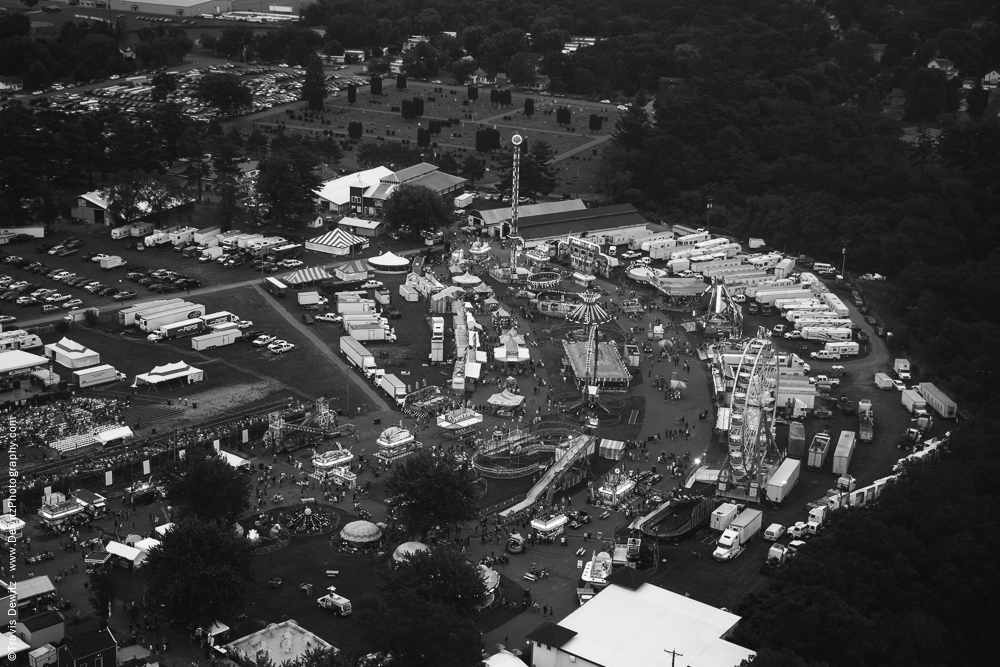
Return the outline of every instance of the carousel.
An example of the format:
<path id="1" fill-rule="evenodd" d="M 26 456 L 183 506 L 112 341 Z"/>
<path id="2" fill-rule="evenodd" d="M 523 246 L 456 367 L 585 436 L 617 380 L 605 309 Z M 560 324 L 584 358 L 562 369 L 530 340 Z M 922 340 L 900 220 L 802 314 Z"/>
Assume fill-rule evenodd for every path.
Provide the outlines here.
<path id="1" fill-rule="evenodd" d="M 370 258 L 367 260 L 373 271 L 378 274 L 400 274 L 408 272 L 411 264 L 409 259 L 396 255 L 390 251 L 376 257 Z"/>
<path id="2" fill-rule="evenodd" d="M 544 290 L 552 290 L 558 288 L 561 282 L 561 278 L 560 274 L 554 271 L 540 270 L 529 274 L 526 283 L 527 289 L 534 292 L 538 292 Z"/>
<path id="3" fill-rule="evenodd" d="M 400 459 L 417 451 L 423 447 L 422 443 L 416 440 L 414 435 L 408 430 L 400 426 L 393 426 L 384 430 L 376 441 L 379 449 L 375 456 L 378 460 L 384 464 Z"/>
<path id="4" fill-rule="evenodd" d="M 400 544 L 394 551 L 390 558 L 390 567 L 397 567 L 405 560 L 410 558 L 417 553 L 424 552 L 429 552 L 429 547 L 421 542 L 411 541 Z"/>
<path id="5" fill-rule="evenodd" d="M 494 250 L 488 241 L 475 241 L 467 252 L 473 261 L 482 262 L 492 257 Z"/>
<path id="6" fill-rule="evenodd" d="M 472 289 L 483 283 L 482 279 L 466 271 L 465 273 L 458 275 L 452 277 L 452 282 L 457 286 L 466 289 Z"/>
<path id="7" fill-rule="evenodd" d="M 384 543 L 384 536 L 382 530 L 374 523 L 363 520 L 358 520 L 345 525 L 336 539 L 337 545 L 342 552 L 355 553 L 371 553 L 379 550 Z"/>

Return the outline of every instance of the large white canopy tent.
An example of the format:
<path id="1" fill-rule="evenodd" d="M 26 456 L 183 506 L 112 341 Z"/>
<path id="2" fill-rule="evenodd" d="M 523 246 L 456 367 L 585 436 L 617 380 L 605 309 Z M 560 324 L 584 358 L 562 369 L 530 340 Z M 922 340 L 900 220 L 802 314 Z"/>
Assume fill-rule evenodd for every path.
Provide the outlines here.
<path id="1" fill-rule="evenodd" d="M 137 375 L 135 381 L 132 386 L 134 388 L 141 385 L 157 385 L 161 383 L 179 379 L 185 380 L 188 384 L 204 380 L 204 371 L 190 366 L 183 362 L 178 362 L 155 367 L 150 372 Z"/>
<path id="2" fill-rule="evenodd" d="M 390 251 L 382 254 L 377 257 L 371 258 L 368 261 L 376 273 L 399 273 L 406 272 L 409 268 L 410 264 L 410 260 L 395 254 Z"/>
<path id="3" fill-rule="evenodd" d="M 518 407 L 524 402 L 525 398 L 523 395 L 514 394 L 508 390 L 505 390 L 490 397 L 487 401 L 488 404 L 500 407 Z"/>
<path id="4" fill-rule="evenodd" d="M 50 344 L 44 346 L 44 355 L 64 367 L 73 369 L 84 368 L 101 364 L 100 354 L 81 344 L 64 337 L 59 342 Z"/>
<path id="5" fill-rule="evenodd" d="M 34 368 L 47 365 L 50 361 L 45 357 L 18 350 L 8 350 L 0 352 L 0 375 L 16 371 Z"/>
<path id="6" fill-rule="evenodd" d="M 353 250 L 359 250 L 368 247 L 368 241 L 360 237 L 339 228 L 306 241 L 305 246 L 306 250 L 311 250 L 337 256 L 349 255 Z"/>

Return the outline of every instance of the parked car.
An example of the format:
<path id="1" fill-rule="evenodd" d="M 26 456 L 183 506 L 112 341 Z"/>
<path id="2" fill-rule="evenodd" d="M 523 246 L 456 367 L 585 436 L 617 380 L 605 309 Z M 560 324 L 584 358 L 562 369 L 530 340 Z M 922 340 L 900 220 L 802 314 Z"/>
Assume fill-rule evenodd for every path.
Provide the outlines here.
<path id="1" fill-rule="evenodd" d="M 295 259 L 285 259 L 280 262 L 280 265 L 285 268 L 297 268 L 302 266 L 305 264 L 301 260 Z"/>
<path id="2" fill-rule="evenodd" d="M 123 301 L 132 299 L 136 299 L 137 293 L 132 291 L 122 291 L 114 295 L 114 300 L 119 301 Z"/>
<path id="3" fill-rule="evenodd" d="M 375 289 L 380 288 L 384 286 L 381 281 L 373 280 L 369 280 L 360 285 L 361 289 Z"/>
<path id="4" fill-rule="evenodd" d="M 42 306 L 41 311 L 44 314 L 51 312 L 58 311 L 60 306 L 53 304 L 46 304 Z"/>
<path id="5" fill-rule="evenodd" d="M 44 301 L 51 303 L 61 303 L 67 301 L 71 299 L 70 295 L 66 295 L 57 293 L 47 296 Z"/>
<path id="6" fill-rule="evenodd" d="M 0 316 L 0 324 L 4 324 L 9 323 L 16 321 L 17 317 L 6 315 L 2 315 L 4 316 Z"/>
<path id="7" fill-rule="evenodd" d="M 66 309 L 75 308 L 79 307 L 83 305 L 83 301 L 80 299 L 72 299 L 62 304 L 62 307 Z"/>
<path id="8" fill-rule="evenodd" d="M 119 288 L 113 287 L 106 287 L 97 292 L 97 295 L 102 297 L 113 296 L 119 293 Z"/>
<path id="9" fill-rule="evenodd" d="M 334 313 L 325 313 L 316 316 L 315 319 L 318 321 L 336 323 L 342 322 L 343 317 Z"/>
<path id="10" fill-rule="evenodd" d="M 275 346 L 269 346 L 270 351 L 274 354 L 283 354 L 287 352 L 295 349 L 294 344 L 288 343 L 286 342 L 281 345 Z"/>
<path id="11" fill-rule="evenodd" d="M 277 337 L 272 335 L 266 334 L 262 334 L 255 338 L 252 343 L 254 346 L 263 347 L 269 345 L 277 340 Z"/>

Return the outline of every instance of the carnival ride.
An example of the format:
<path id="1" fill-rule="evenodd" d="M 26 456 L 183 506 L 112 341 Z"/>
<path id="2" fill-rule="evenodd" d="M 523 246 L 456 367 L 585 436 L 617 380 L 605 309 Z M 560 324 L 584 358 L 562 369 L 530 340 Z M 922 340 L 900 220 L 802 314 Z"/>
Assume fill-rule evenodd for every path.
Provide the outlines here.
<path id="1" fill-rule="evenodd" d="M 756 336 L 745 341 L 739 361 L 735 366 L 734 381 L 730 396 L 730 423 L 728 436 L 729 452 L 718 479 L 718 491 L 720 495 L 757 501 L 766 482 L 765 477 L 780 459 L 774 440 L 774 422 L 776 410 L 776 396 L 779 381 L 777 355 L 768 330 L 760 326 Z"/>
<path id="2" fill-rule="evenodd" d="M 649 513 L 635 520 L 630 527 L 640 531 L 644 537 L 662 541 L 679 539 L 707 525 L 717 502 L 711 497 L 686 494 L 668 500 Z"/>
<path id="3" fill-rule="evenodd" d="M 709 298 L 699 321 L 706 337 L 721 336 L 738 338 L 742 335 L 743 319 L 742 309 L 732 298 L 722 280 L 714 276 L 711 285 L 708 290 Z"/>
<path id="4" fill-rule="evenodd" d="M 331 410 L 326 399 L 320 398 L 315 400 L 315 409 L 304 416 L 301 422 L 291 423 L 287 420 L 288 412 L 280 410 L 273 411 L 268 414 L 268 429 L 263 438 L 265 449 L 272 449 L 275 453 L 293 451 L 316 443 L 317 439 L 322 440 L 334 437 L 353 436 L 356 432 L 353 424 L 338 424 L 337 412 Z"/>
<path id="5" fill-rule="evenodd" d="M 531 506 L 544 497 L 544 505 L 550 505 L 558 482 L 579 461 L 586 462 L 587 455 L 593 452 L 595 441 L 594 437 L 590 435 L 579 435 L 567 441 L 563 447 L 557 448 L 554 462 L 528 492 L 523 500 L 499 513 L 505 518 L 516 514 Z"/>

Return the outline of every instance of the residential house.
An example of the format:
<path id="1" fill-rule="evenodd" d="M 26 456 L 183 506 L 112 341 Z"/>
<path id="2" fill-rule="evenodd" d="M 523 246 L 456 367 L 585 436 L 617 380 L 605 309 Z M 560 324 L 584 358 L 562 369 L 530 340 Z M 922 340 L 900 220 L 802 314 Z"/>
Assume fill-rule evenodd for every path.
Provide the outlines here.
<path id="1" fill-rule="evenodd" d="M 981 83 L 981 80 L 975 77 L 964 77 L 962 84 L 962 88 L 965 90 L 971 90 Z"/>
<path id="2" fill-rule="evenodd" d="M 939 141 L 941 133 L 941 129 L 912 126 L 902 128 L 901 140 L 905 143 L 915 145 L 925 139 L 929 141 L 932 146 L 936 145 Z"/>
<path id="3" fill-rule="evenodd" d="M 389 63 L 390 68 L 390 72 L 394 74 L 399 74 L 403 72 L 403 58 L 393 58 Z"/>
<path id="4" fill-rule="evenodd" d="M 958 75 L 958 71 L 954 63 L 948 59 L 940 58 L 934 58 L 928 63 L 927 68 L 932 69 L 940 70 L 944 72 L 949 80 Z"/>
<path id="5" fill-rule="evenodd" d="M 353 217 L 365 219 L 381 219 L 384 202 L 390 197 L 397 187 L 406 184 L 427 187 L 444 198 L 452 199 L 464 189 L 467 179 L 440 172 L 437 166 L 426 163 L 420 163 L 383 177 L 376 184 L 356 183 L 350 185 L 350 213 Z"/>
<path id="6" fill-rule="evenodd" d="M 905 91 L 901 88 L 893 88 L 889 94 L 882 100 L 882 114 L 898 120 L 901 120 L 905 115 L 906 96 Z"/>
<path id="7" fill-rule="evenodd" d="M 118 647 L 117 642 L 109 629 L 105 628 L 73 639 L 58 648 L 58 667 L 117 667 L 117 655 Z"/>
<path id="8" fill-rule="evenodd" d="M 839 33 L 841 29 L 840 22 L 838 18 L 832 16 L 824 19 L 828 26 L 831 31 L 835 33 Z"/>
<path id="9" fill-rule="evenodd" d="M 428 36 L 418 35 L 413 35 L 406 39 L 402 47 L 404 52 L 414 49 L 421 43 L 428 42 L 429 40 Z"/>
<path id="10" fill-rule="evenodd" d="M 65 622 L 63 616 L 58 611 L 50 610 L 18 620 L 17 625 L 17 635 L 33 649 L 39 648 L 47 644 L 58 645 L 65 639 Z"/>
<path id="11" fill-rule="evenodd" d="M 71 208 L 71 218 L 82 221 L 87 224 L 103 224 L 113 226 L 119 226 L 125 222 L 116 214 L 109 210 L 109 203 L 100 190 L 79 195 L 75 203 Z M 163 210 L 170 210 L 191 203 L 192 199 L 181 194 L 166 203 Z M 140 202 L 137 207 L 141 211 L 148 211 L 150 207 L 149 202 Z"/>
<path id="12" fill-rule="evenodd" d="M 991 90 L 1000 86 L 1000 71 L 996 70 L 992 70 L 983 77 L 982 82 L 983 89 Z"/>
<path id="13" fill-rule="evenodd" d="M 871 57 L 877 62 L 880 62 L 885 53 L 887 46 L 886 44 L 870 43 L 869 42 L 868 46 Z"/>
<path id="14" fill-rule="evenodd" d="M 471 84 L 480 86 L 493 85 L 497 82 L 497 77 L 489 74 L 480 68 L 478 69 L 471 75 L 469 80 Z"/>
<path id="15" fill-rule="evenodd" d="M 0 92 L 8 93 L 20 91 L 23 89 L 23 83 L 20 77 L 10 76 L 0 77 Z"/>

